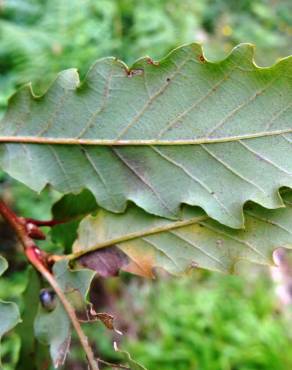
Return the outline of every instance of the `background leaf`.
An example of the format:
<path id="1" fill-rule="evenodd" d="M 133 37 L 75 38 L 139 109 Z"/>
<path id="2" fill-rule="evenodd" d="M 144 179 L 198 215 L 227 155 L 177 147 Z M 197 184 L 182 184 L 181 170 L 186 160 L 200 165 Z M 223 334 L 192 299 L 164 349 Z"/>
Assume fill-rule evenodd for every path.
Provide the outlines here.
<path id="1" fill-rule="evenodd" d="M 67 314 L 59 300 L 57 300 L 57 305 L 53 311 L 47 311 L 39 305 L 39 310 L 34 324 L 35 334 L 42 344 L 46 344 L 50 346 L 50 353 L 54 366 L 57 367 L 63 365 L 70 347 L 71 337 L 71 324 Z M 60 261 L 55 264 L 53 269 L 54 275 L 60 287 L 65 293 L 70 301 L 76 305 L 76 309 L 83 307 L 90 284 L 94 274 L 93 272 L 88 270 L 76 271 L 69 270 L 66 261 Z"/>
<path id="2" fill-rule="evenodd" d="M 76 240 L 77 236 L 77 229 L 82 217 L 92 212 L 96 211 L 98 207 L 94 197 L 90 191 L 85 190 L 80 193 L 76 195 L 70 194 L 63 196 L 60 200 L 56 202 L 52 208 L 53 218 L 57 220 L 68 220 L 68 222 L 54 226 L 51 231 L 51 235 L 54 242 L 61 243 L 64 247 L 66 252 L 70 253 L 72 244 Z"/>
<path id="3" fill-rule="evenodd" d="M 279 247 L 291 248 L 292 244 L 291 224 L 292 220 L 292 191 L 283 192 L 286 208 L 268 211 L 262 207 L 254 204 L 249 204 L 245 208 L 246 225 L 244 230 L 235 230 L 227 227 L 209 218 L 198 208 L 184 206 L 184 215 L 182 221 L 173 221 L 150 215 L 133 206 L 124 215 L 119 215 L 103 210 L 99 210 L 96 216 L 88 216 L 81 222 L 78 233 L 78 238 L 74 245 L 74 253 L 71 257 L 77 257 L 85 253 L 89 253 L 78 259 L 83 264 L 83 258 L 87 257 L 84 265 L 89 266 L 87 262 L 90 258 L 94 261 L 96 251 L 114 244 L 129 257 L 132 262 L 123 267 L 124 270 L 147 276 L 152 276 L 153 268 L 160 267 L 174 274 L 181 274 L 197 267 L 224 272 L 231 272 L 235 271 L 237 263 L 243 259 L 262 264 L 272 264 L 272 252 Z"/>
<path id="4" fill-rule="evenodd" d="M 41 343 L 45 344 L 50 346 L 50 353 L 54 367 L 58 367 L 64 364 L 69 348 L 71 340 L 71 333 L 70 322 L 64 309 L 59 300 L 56 307 L 51 313 L 40 308 L 39 313 L 37 314 L 34 326 L 36 336 Z"/>
<path id="5" fill-rule="evenodd" d="M 21 321 L 20 316 L 19 310 L 16 304 L 12 302 L 5 302 L 1 300 L 0 301 L 0 318 L 1 316 L 0 325 L 0 341 L 2 337 L 5 333 L 6 333 L 12 329 Z M 0 277 L 8 267 L 7 261 L 1 256 L 0 257 Z M 1 364 L 1 357 L 0 359 L 0 366 Z"/>
<path id="6" fill-rule="evenodd" d="M 16 330 L 21 340 L 21 347 L 17 366 L 17 370 L 32 370 L 41 369 L 48 356 L 48 352 L 46 347 L 41 345 L 41 343 L 37 341 L 34 335 L 34 321 L 38 311 L 39 299 L 39 294 L 41 287 L 41 281 L 36 271 L 31 267 L 30 267 L 27 274 L 27 284 L 26 289 L 23 294 L 23 298 L 24 302 L 22 316 L 23 321 L 18 326 Z"/>
<path id="7" fill-rule="evenodd" d="M 115 351 L 119 353 L 130 367 L 131 370 L 146 370 L 146 368 L 145 367 L 134 360 L 132 358 L 130 354 L 126 351 L 120 350 L 116 345 L 115 347 Z"/>

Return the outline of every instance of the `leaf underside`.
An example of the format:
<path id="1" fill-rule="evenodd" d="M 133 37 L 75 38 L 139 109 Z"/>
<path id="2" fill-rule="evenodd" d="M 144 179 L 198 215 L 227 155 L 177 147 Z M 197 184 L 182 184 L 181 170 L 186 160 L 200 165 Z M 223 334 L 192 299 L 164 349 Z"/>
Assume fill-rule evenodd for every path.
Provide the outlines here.
<path id="1" fill-rule="evenodd" d="M 162 268 L 171 273 L 179 275 L 197 267 L 228 273 L 236 271 L 238 262 L 245 260 L 261 264 L 272 264 L 272 252 L 279 247 L 292 248 L 292 191 L 287 191 L 282 194 L 286 208 L 271 210 L 267 210 L 258 205 L 250 203 L 245 208 L 246 229 L 238 230 L 227 227 L 208 217 L 201 209 L 187 206 L 183 208 L 184 214 L 182 220 L 174 221 L 147 214 L 143 211 L 134 206 L 129 208 L 125 214 L 119 215 L 100 209 L 95 216 L 88 215 L 81 221 L 78 232 L 79 236 L 74 245 L 72 256 L 87 266 L 94 268 L 94 261 L 96 261 L 96 254 L 112 245 L 114 245 L 128 256 L 129 260 L 120 267 L 124 270 L 144 276 L 152 277 L 154 268 Z"/>
<path id="2" fill-rule="evenodd" d="M 247 44 L 238 45 L 223 61 L 215 63 L 206 60 L 199 45 L 193 44 L 176 49 L 160 62 L 154 62 L 149 58 L 140 59 L 130 68 L 114 58 L 106 58 L 95 62 L 82 84 L 75 69 L 62 72 L 43 97 L 34 96 L 30 86 L 25 86 L 11 98 L 7 113 L 0 123 L 0 168 L 38 192 L 49 183 L 60 192 L 78 194 L 84 189 L 90 190 L 83 198 L 84 202 L 74 204 L 74 194 L 59 203 L 59 216 L 73 220 L 69 227 L 75 232 L 80 219 L 85 216 L 79 226 L 78 235 L 69 258 L 105 277 L 115 275 L 120 269 L 151 278 L 158 267 L 178 275 L 198 267 L 224 272 L 234 272 L 242 259 L 266 265 L 272 262 L 272 254 L 275 248 L 292 246 L 292 141 L 292 58 L 288 57 L 268 68 L 260 68 L 253 63 L 254 48 Z M 40 308 L 34 326 L 36 336 L 50 347 L 51 356 L 55 367 L 63 364 L 69 349 L 71 337 L 71 324 L 59 300 L 52 313 Z M 67 261 L 63 260 L 55 264 L 54 271 L 58 283 L 76 310 L 83 304 L 94 273 L 90 271 L 69 271 Z M 1 317 L 5 312 L 5 320 L 1 320 L 0 337 L 20 321 L 18 311 L 13 303 L 0 302 Z M 0 276 L 6 267 L 6 261 L 0 257 Z M 126 360 L 134 368 L 141 368 L 126 354 Z M 66 231 L 67 224 L 60 225 L 59 235 Z"/>
<path id="3" fill-rule="evenodd" d="M 24 87 L 11 99 L 7 113 L 0 125 L 0 165 L 9 174 L 39 192 L 47 184 L 51 184 L 62 193 L 77 193 L 85 187 L 92 192 L 100 206 L 111 212 L 124 212 L 129 200 L 150 213 L 172 219 L 179 219 L 182 214 L 182 204 L 201 206 L 209 216 L 224 224 L 238 229 L 244 224 L 242 207 L 249 199 L 267 208 L 284 207 L 278 191 L 283 186 L 292 187 L 292 57 L 284 58 L 270 68 L 258 68 L 253 61 L 253 46 L 246 44 L 238 45 L 225 60 L 215 63 L 206 60 L 199 45 L 191 44 L 175 50 L 160 62 L 153 62 L 148 58 L 140 59 L 129 69 L 121 62 L 113 58 L 107 58 L 97 61 L 90 70 L 85 80 L 80 84 L 77 72 L 73 69 L 62 72 L 43 97 L 33 97 L 30 86 Z"/>

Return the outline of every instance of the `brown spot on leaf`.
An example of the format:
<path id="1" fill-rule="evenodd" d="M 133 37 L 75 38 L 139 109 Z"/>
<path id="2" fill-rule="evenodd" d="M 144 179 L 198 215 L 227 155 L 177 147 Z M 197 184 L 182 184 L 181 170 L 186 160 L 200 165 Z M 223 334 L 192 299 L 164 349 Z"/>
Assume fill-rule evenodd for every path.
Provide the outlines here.
<path id="1" fill-rule="evenodd" d="M 145 249 L 140 249 L 138 245 L 133 246 L 130 242 L 129 244 L 123 243 L 123 250 L 127 255 L 130 259 L 129 264 L 124 267 L 123 266 L 123 270 L 127 272 L 144 277 L 150 278 L 154 278 L 153 269 L 155 266 L 155 256 L 152 252 Z"/>
<path id="2" fill-rule="evenodd" d="M 224 241 L 220 239 L 216 240 L 216 243 L 217 247 L 221 247 L 219 248 L 223 247 L 224 243 Z"/>
<path id="3" fill-rule="evenodd" d="M 159 66 L 159 62 L 158 61 L 154 61 L 152 58 L 148 57 L 146 60 L 148 64 L 156 66 Z"/>
<path id="4" fill-rule="evenodd" d="M 201 63 L 205 63 L 206 61 L 206 60 L 202 54 L 201 53 L 198 57 L 198 59 Z"/>
<path id="5" fill-rule="evenodd" d="M 128 77 L 132 77 L 136 76 L 143 75 L 144 71 L 142 68 L 138 68 L 140 69 L 131 69 L 127 71 L 127 73 Z"/>
<path id="6" fill-rule="evenodd" d="M 76 311 L 76 314 L 79 321 L 83 323 L 101 321 L 103 324 L 107 329 L 115 331 L 117 334 L 122 335 L 122 332 L 115 328 L 114 323 L 114 316 L 108 313 L 102 312 L 96 312 L 94 308 L 92 303 L 83 306 L 81 310 Z"/>
<path id="7" fill-rule="evenodd" d="M 110 330 L 114 330 L 114 317 L 112 315 L 105 313 L 95 313 L 94 316 L 104 324 L 106 328 L 108 328 Z"/>
<path id="8" fill-rule="evenodd" d="M 58 347 L 58 351 L 57 358 L 55 358 L 54 363 L 55 368 L 57 368 L 63 365 L 64 365 L 67 355 L 68 354 L 71 342 L 71 335 L 69 334 L 66 338 L 63 343 L 61 343 Z"/>
<path id="9" fill-rule="evenodd" d="M 195 261 L 191 261 L 190 267 L 193 268 L 198 268 L 199 266 L 199 264 Z"/>
<path id="10" fill-rule="evenodd" d="M 99 250 L 94 251 L 79 257 L 78 262 L 83 266 L 96 271 L 99 276 L 104 277 L 117 276 L 120 270 L 120 269 L 129 264 L 129 260 L 127 255 L 115 246 L 110 246 L 112 247 L 103 248 Z"/>
<path id="11" fill-rule="evenodd" d="M 107 313 L 101 312 L 102 313 L 97 313 L 94 309 L 92 304 L 91 303 L 87 305 L 86 310 L 85 308 L 83 312 L 78 312 L 78 320 L 81 322 L 93 322 L 99 320 L 109 329 L 114 331 L 114 317 L 111 315 Z"/>
<path id="12" fill-rule="evenodd" d="M 122 270 L 132 274 L 147 278 L 154 278 L 153 269 L 152 265 L 147 263 L 144 262 L 146 261 L 140 261 L 142 262 L 138 264 L 133 261 L 129 261 L 131 262 Z"/>

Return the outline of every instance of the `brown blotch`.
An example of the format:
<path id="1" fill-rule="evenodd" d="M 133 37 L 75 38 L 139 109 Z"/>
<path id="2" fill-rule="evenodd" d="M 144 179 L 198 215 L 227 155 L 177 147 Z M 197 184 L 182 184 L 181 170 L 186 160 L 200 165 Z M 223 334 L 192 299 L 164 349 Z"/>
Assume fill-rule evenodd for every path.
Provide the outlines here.
<path id="1" fill-rule="evenodd" d="M 159 62 L 157 61 L 155 61 L 151 58 L 149 57 L 146 59 L 147 63 L 148 64 L 156 66 L 159 66 Z"/>
<path id="2" fill-rule="evenodd" d="M 127 266 L 123 267 L 123 271 L 125 271 L 135 275 L 141 276 L 141 277 L 153 279 L 154 278 L 153 269 L 153 264 L 152 260 L 148 261 L 146 259 L 142 261 L 142 262 L 138 264 L 131 260 Z"/>
<path id="3" fill-rule="evenodd" d="M 195 261 L 191 261 L 190 268 L 192 269 L 200 267 L 199 266 L 199 264 Z"/>
<path id="4" fill-rule="evenodd" d="M 78 262 L 83 266 L 96 271 L 99 276 L 104 277 L 116 276 L 119 272 L 124 266 L 128 265 L 129 261 L 128 256 L 115 246 L 104 248 L 91 252 L 79 257 Z"/>
<path id="5" fill-rule="evenodd" d="M 220 248 L 222 248 L 224 244 L 224 241 L 220 239 L 216 240 L 216 246 Z"/>
<path id="6" fill-rule="evenodd" d="M 206 60 L 202 54 L 201 53 L 198 57 L 198 59 L 201 63 L 205 63 L 206 61 Z"/>
<path id="7" fill-rule="evenodd" d="M 140 69 L 133 69 L 127 70 L 127 76 L 130 77 L 139 76 L 143 75 L 144 71 L 142 68 L 138 68 Z"/>
<path id="8" fill-rule="evenodd" d="M 154 278 L 153 270 L 155 266 L 155 252 L 148 250 L 142 249 L 138 246 L 124 243 L 123 246 L 123 252 L 126 253 L 130 260 L 128 265 L 122 267 L 123 271 L 129 272 L 133 274 L 148 278 Z"/>

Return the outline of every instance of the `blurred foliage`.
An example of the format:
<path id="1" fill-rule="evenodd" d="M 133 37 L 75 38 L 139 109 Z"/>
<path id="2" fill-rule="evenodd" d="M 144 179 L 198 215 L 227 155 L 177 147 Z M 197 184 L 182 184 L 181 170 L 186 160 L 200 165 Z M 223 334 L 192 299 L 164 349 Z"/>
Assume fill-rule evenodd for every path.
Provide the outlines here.
<path id="1" fill-rule="evenodd" d="M 59 199 L 61 195 L 56 191 L 48 187 L 40 194 L 17 182 L 4 173 L 0 171 L 0 196 L 4 198 L 8 203 L 10 202 L 14 203 L 15 211 L 25 217 L 40 219 L 49 219 L 52 217 L 51 212 L 51 208 L 53 203 Z"/>
<path id="2" fill-rule="evenodd" d="M 287 322 L 277 310 L 275 297 L 272 289 L 271 282 L 266 275 L 257 276 L 257 280 L 234 276 L 229 276 L 210 274 L 208 278 L 203 278 L 199 271 L 194 278 L 160 280 L 153 286 L 148 284 L 143 287 L 132 284 L 131 295 L 135 309 L 132 317 L 128 318 L 138 326 L 138 337 L 132 340 L 126 335 L 127 341 L 126 348 L 133 356 L 137 360 L 150 369 L 168 370 L 172 369 L 181 370 L 284 370 L 292 369 L 291 335 L 291 322 Z"/>
<path id="3" fill-rule="evenodd" d="M 60 70 L 73 67 L 78 68 L 83 79 L 90 65 L 98 58 L 113 55 L 129 63 L 144 55 L 149 55 L 155 59 L 161 58 L 173 48 L 183 43 L 198 41 L 202 43 L 208 58 L 222 58 L 235 45 L 241 42 L 251 42 L 257 45 L 256 60 L 261 65 L 268 65 L 274 62 L 277 58 L 292 54 L 292 0 L 138 0 L 2 0 L 0 5 L 0 112 L 4 111 L 9 96 L 20 86 L 32 81 L 35 94 L 42 94 Z M 277 310 L 271 282 L 267 277 L 227 277 L 216 274 L 208 274 L 198 271 L 193 278 L 177 279 L 160 279 L 156 282 L 142 282 L 138 279 L 123 279 L 124 295 L 112 295 L 121 302 L 120 315 L 128 324 L 128 334 L 124 336 L 124 348 L 151 370 L 286 370 L 292 368 L 291 338 L 289 331 L 290 324 Z M 23 216 L 44 219 L 50 218 L 50 207 L 59 195 L 48 188 L 40 195 L 11 180 L 5 174 L 0 174 L 1 195 Z M 20 256 L 0 283 L 0 298 L 16 301 L 21 307 L 21 298 L 27 282 L 23 262 Z M 14 370 L 21 342 L 15 331 L 5 337 L 1 350 L 4 361 L 3 370 Z M 98 351 L 109 361 L 118 361 L 118 356 L 113 353 L 110 333 L 103 337 L 105 330 L 94 325 L 87 329 L 96 332 L 92 337 L 99 338 Z M 76 350 L 72 355 L 75 370 L 79 355 Z M 50 241 L 45 245 L 48 251 L 58 247 Z"/>
<path id="4" fill-rule="evenodd" d="M 18 356 L 21 344 L 20 339 L 15 333 L 12 333 L 6 338 L 1 346 L 1 355 L 2 359 L 4 362 L 2 370 L 14 370 L 18 360 Z"/>
<path id="5" fill-rule="evenodd" d="M 150 370 L 286 370 L 292 368 L 291 336 L 291 315 L 282 315 L 266 268 L 251 272 L 250 276 L 229 276 L 197 270 L 193 275 L 180 279 L 164 276 L 150 282 L 136 278 L 120 280 L 120 288 L 124 293 L 115 299 L 114 309 L 117 327 L 123 330 L 124 336 L 120 338 L 119 347 L 131 353 L 132 357 Z M 96 339 L 100 356 L 110 362 L 119 363 L 120 359 L 119 355 L 113 351 L 113 335 L 99 323 L 87 326 L 88 337 Z M 80 347 L 71 352 L 71 359 L 75 364 L 81 357 Z M 109 283 L 108 290 L 111 294 L 115 294 L 113 288 Z"/>
<path id="6" fill-rule="evenodd" d="M 113 55 L 129 63 L 146 54 L 159 59 L 173 48 L 183 43 L 198 41 L 203 43 L 208 55 L 215 57 L 222 57 L 235 45 L 241 42 L 251 42 L 257 45 L 259 63 L 269 64 L 279 57 L 292 53 L 292 2 L 288 0 L 214 0 L 186 1 L 175 0 L 31 0 L 5 0 L 0 3 L 0 81 L 1 85 L 0 102 L 2 109 L 6 105 L 8 97 L 18 86 L 33 81 L 34 91 L 38 94 L 43 92 L 59 70 L 74 67 L 79 68 L 82 78 L 89 67 L 97 58 Z"/>

